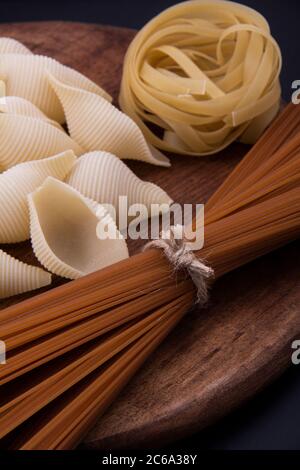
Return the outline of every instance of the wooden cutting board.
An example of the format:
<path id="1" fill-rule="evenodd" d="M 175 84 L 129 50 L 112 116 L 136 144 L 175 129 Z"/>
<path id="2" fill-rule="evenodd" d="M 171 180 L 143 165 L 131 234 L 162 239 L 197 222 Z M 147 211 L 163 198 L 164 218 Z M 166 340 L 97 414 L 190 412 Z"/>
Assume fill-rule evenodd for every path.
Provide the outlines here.
<path id="1" fill-rule="evenodd" d="M 294 338 L 300 339 L 299 245 L 294 243 L 232 273 L 216 283 L 213 289 L 209 307 L 189 314 L 147 362 L 142 369 L 85 439 L 85 447 L 104 449 L 161 445 L 194 432 L 213 422 L 241 404 L 280 374 L 291 362 L 291 344 Z M 75 23 L 56 22 L 1 24 L 0 35 L 13 37 L 23 42 L 34 52 L 51 56 L 83 73 L 102 86 L 117 99 L 121 75 L 123 57 L 129 43 L 135 34 L 132 30 Z M 172 169 L 164 169 L 142 163 L 130 162 L 130 166 L 140 177 L 158 183 L 179 203 L 204 203 L 248 149 L 244 146 L 235 144 L 218 155 L 204 158 L 172 157 Z M 4 247 L 7 251 L 25 261 L 37 265 L 27 242 L 19 245 Z M 32 293 L 1 302 L 1 308 L 32 295 Z M 138 244 L 130 243 L 131 254 L 139 249 Z M 56 278 L 54 285 L 63 282 Z"/>

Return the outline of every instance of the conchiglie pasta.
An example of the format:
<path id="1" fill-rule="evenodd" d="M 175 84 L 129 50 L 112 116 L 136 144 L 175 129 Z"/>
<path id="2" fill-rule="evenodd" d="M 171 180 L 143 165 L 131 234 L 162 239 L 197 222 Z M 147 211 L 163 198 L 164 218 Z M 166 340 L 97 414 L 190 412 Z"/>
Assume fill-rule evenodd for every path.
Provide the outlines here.
<path id="1" fill-rule="evenodd" d="M 122 159 L 126 158 L 140 160 L 150 163 L 163 166 L 169 166 L 169 160 L 159 152 L 154 149 L 149 147 L 141 131 L 135 123 L 127 116 L 102 97 L 90 91 L 67 84 L 54 75 L 49 73 L 49 80 L 62 104 L 66 117 L 68 127 L 71 137 L 77 141 L 82 147 L 89 151 L 97 150 L 101 150 L 113 153 Z"/>
<path id="2" fill-rule="evenodd" d="M 21 54 L 28 55 L 33 53 L 28 49 L 28 48 L 18 41 L 12 38 L 5 37 L 1 37 L 0 40 L 0 54 Z"/>
<path id="3" fill-rule="evenodd" d="M 83 151 L 80 146 L 63 131 L 43 120 L 19 115 L 0 113 L 0 167 L 7 169 L 17 164 L 22 162 L 40 159 L 55 155 L 69 149 L 74 151 L 75 155 L 81 155 Z"/>
<path id="4" fill-rule="evenodd" d="M 0 299 L 5 298 L 43 287 L 51 284 L 51 275 L 42 269 L 26 264 L 14 258 L 0 249 Z"/>
<path id="5" fill-rule="evenodd" d="M 28 197 L 29 202 L 31 226 L 31 239 L 34 252 L 41 264 L 50 271 L 60 276 L 72 279 L 78 278 L 128 257 L 128 251 L 126 242 L 117 229 L 115 223 L 103 207 L 83 196 L 70 186 L 55 179 L 48 177 L 42 186 Z M 107 229 L 113 238 L 99 238 L 99 234 Z"/>
<path id="6" fill-rule="evenodd" d="M 168 210 L 169 205 L 173 202 L 165 191 L 153 183 L 145 182 L 140 179 L 119 159 L 115 156 L 107 152 L 94 151 L 81 156 L 73 167 L 66 182 L 86 196 L 102 204 L 108 204 L 113 206 L 116 212 L 118 212 L 119 206 L 119 196 L 126 196 L 128 205 L 139 204 L 145 205 L 150 216 L 151 204 L 157 204 L 162 205 L 164 211 Z"/>
<path id="7" fill-rule="evenodd" d="M 7 96 L 3 95 L 0 99 L 0 112 L 11 114 L 15 114 L 30 117 L 41 119 L 51 124 L 60 129 L 62 129 L 59 123 L 50 119 L 38 108 L 29 101 L 23 98 L 18 97 L 14 96 Z"/>
<path id="8" fill-rule="evenodd" d="M 63 180 L 71 169 L 75 162 L 76 158 L 72 150 L 67 151 L 52 157 L 41 160 L 26 162 L 13 167 L 0 175 L 0 198 L 1 202 L 0 209 L 0 243 L 14 243 L 23 241 L 29 239 L 30 235 L 30 226 L 27 196 L 41 185 L 48 176 Z"/>
<path id="9" fill-rule="evenodd" d="M 46 71 L 49 71 L 67 83 L 80 88 L 91 92 L 102 97 L 106 100 L 111 100 L 111 97 L 101 88 L 82 74 L 68 67 L 61 64 L 54 59 L 48 57 L 37 55 L 4 54 L 0 56 L 0 80 L 4 81 L 6 85 L 6 94 L 12 96 L 18 96 L 27 99 L 35 105 L 51 119 L 61 123 L 65 121 L 64 113 L 61 105 L 56 95 L 52 89 L 47 78 Z"/>

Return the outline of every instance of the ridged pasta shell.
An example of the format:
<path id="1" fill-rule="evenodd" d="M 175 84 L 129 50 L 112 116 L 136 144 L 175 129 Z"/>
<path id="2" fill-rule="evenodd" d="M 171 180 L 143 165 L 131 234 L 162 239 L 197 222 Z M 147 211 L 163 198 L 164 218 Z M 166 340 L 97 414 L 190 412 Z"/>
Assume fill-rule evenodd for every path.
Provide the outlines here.
<path id="1" fill-rule="evenodd" d="M 42 120 L 25 116 L 4 113 L 0 113 L 0 166 L 7 169 L 19 163 L 49 157 L 70 149 L 77 155 L 81 155 L 83 151 L 79 145 L 69 137 L 67 133 Z"/>
<path id="2" fill-rule="evenodd" d="M 92 92 L 96 95 L 102 96 L 107 100 L 111 100 L 111 97 L 101 88 L 82 74 L 68 67 L 49 57 L 36 55 L 26 55 L 4 54 L 0 56 L 0 79 L 6 83 L 6 94 L 12 96 L 18 96 L 27 99 L 43 111 L 49 118 L 61 123 L 65 121 L 63 109 L 47 78 L 46 71 L 48 70 L 60 79 L 67 83 Z"/>
<path id="3" fill-rule="evenodd" d="M 173 202 L 166 192 L 158 186 L 149 182 L 145 182 L 140 179 L 119 159 L 115 156 L 107 152 L 94 151 L 81 156 L 74 165 L 68 177 L 67 182 L 84 195 L 96 201 L 101 204 L 112 204 L 117 212 L 119 205 L 119 196 L 127 196 L 128 200 L 128 205 L 139 204 L 145 205 L 149 211 L 152 204 L 164 204 L 168 206 Z"/>
<path id="4" fill-rule="evenodd" d="M 5 298 L 43 287 L 51 284 L 52 275 L 42 269 L 26 264 L 18 260 L 1 250 L 0 251 L 0 299 Z"/>
<path id="5" fill-rule="evenodd" d="M 1 37 L 0 40 L 0 54 L 24 54 L 28 55 L 33 53 L 29 50 L 29 49 L 20 42 L 12 38 L 5 37 Z"/>
<path id="6" fill-rule="evenodd" d="M 3 97 L 0 98 L 0 112 L 11 114 L 15 114 L 30 117 L 41 119 L 51 124 L 60 129 L 62 129 L 61 125 L 57 122 L 50 119 L 38 108 L 29 101 L 23 98 L 12 96 L 5 96 L 3 93 Z M 5 83 L 0 81 L 0 86 L 1 88 L 1 83 Z M 0 91 L 0 97 L 1 95 L 1 89 Z"/>
<path id="7" fill-rule="evenodd" d="M 45 180 L 43 185 L 28 197 L 30 212 L 32 246 L 35 254 L 42 265 L 52 272 L 63 277 L 74 279 L 103 268 L 128 257 L 128 251 L 126 241 L 119 233 L 114 222 L 102 206 L 86 198 L 70 186 L 50 177 Z M 99 222 L 113 230 L 119 238 L 113 239 L 99 239 L 97 235 Z"/>
<path id="8" fill-rule="evenodd" d="M 30 226 L 27 196 L 41 185 L 48 176 L 63 180 L 69 172 L 76 161 L 76 157 L 71 149 L 67 151 L 52 157 L 41 160 L 26 162 L 13 167 L 0 175 L 0 243 L 14 243 L 23 241 L 30 238 Z"/>
<path id="9" fill-rule="evenodd" d="M 49 80 L 62 104 L 64 110 L 69 131 L 71 136 L 83 147 L 88 151 L 101 150 L 113 153 L 122 159 L 126 158 L 144 161 L 150 163 L 162 166 L 170 166 L 169 160 L 165 156 L 155 149 L 148 146 L 141 131 L 134 121 L 115 107 L 108 101 L 90 91 L 70 85 L 62 81 L 57 75 L 48 72 Z"/>

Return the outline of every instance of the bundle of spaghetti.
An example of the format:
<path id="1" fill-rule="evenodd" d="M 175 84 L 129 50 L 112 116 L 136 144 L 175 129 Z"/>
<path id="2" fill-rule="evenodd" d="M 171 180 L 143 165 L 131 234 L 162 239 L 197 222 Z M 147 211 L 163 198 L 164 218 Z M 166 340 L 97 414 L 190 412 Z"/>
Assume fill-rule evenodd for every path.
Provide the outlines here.
<path id="1" fill-rule="evenodd" d="M 173 268 L 160 250 L 151 249 L 114 265 L 0 311 L 0 335 L 7 347 L 7 364 L 0 368 L 0 437 L 2 446 L 23 449 L 68 449 L 75 446 L 109 405 L 153 350 L 193 305 L 196 293 L 194 283 L 183 272 L 174 274 Z M 300 233 L 300 109 L 290 104 L 246 156 L 208 202 L 205 221 L 205 246 L 196 255 L 213 267 L 216 278 L 299 237 Z"/>
<path id="2" fill-rule="evenodd" d="M 279 109 L 280 97 L 279 75 L 281 67 L 281 53 L 277 43 L 271 35 L 269 26 L 264 17 L 251 8 L 231 1 L 215 0 L 194 0 L 181 3 L 168 8 L 145 25 L 137 34 L 130 45 L 125 57 L 119 102 L 121 107 L 139 126 L 150 143 L 160 149 L 181 154 L 196 155 L 205 155 L 212 154 L 224 148 L 237 139 L 249 143 L 254 143 L 272 120 Z"/>

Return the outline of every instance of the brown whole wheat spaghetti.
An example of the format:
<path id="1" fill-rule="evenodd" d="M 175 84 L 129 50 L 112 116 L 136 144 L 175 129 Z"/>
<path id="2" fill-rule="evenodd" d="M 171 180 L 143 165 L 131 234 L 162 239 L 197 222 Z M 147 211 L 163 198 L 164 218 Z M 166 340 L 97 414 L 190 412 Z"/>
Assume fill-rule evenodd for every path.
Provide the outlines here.
<path id="1" fill-rule="evenodd" d="M 173 269 L 160 250 L 151 249 L 107 268 L 0 311 L 0 324 L 1 338 L 7 345 L 7 365 L 0 367 L 0 436 L 2 446 L 20 449 L 68 449 L 74 447 L 104 411 L 148 356 L 195 302 L 195 285 L 183 272 L 173 276 Z M 205 247 L 195 254 L 214 269 L 216 278 L 250 261 L 299 237 L 300 229 L 300 109 L 289 104 L 283 112 L 210 199 L 206 207 L 205 234 Z"/>

